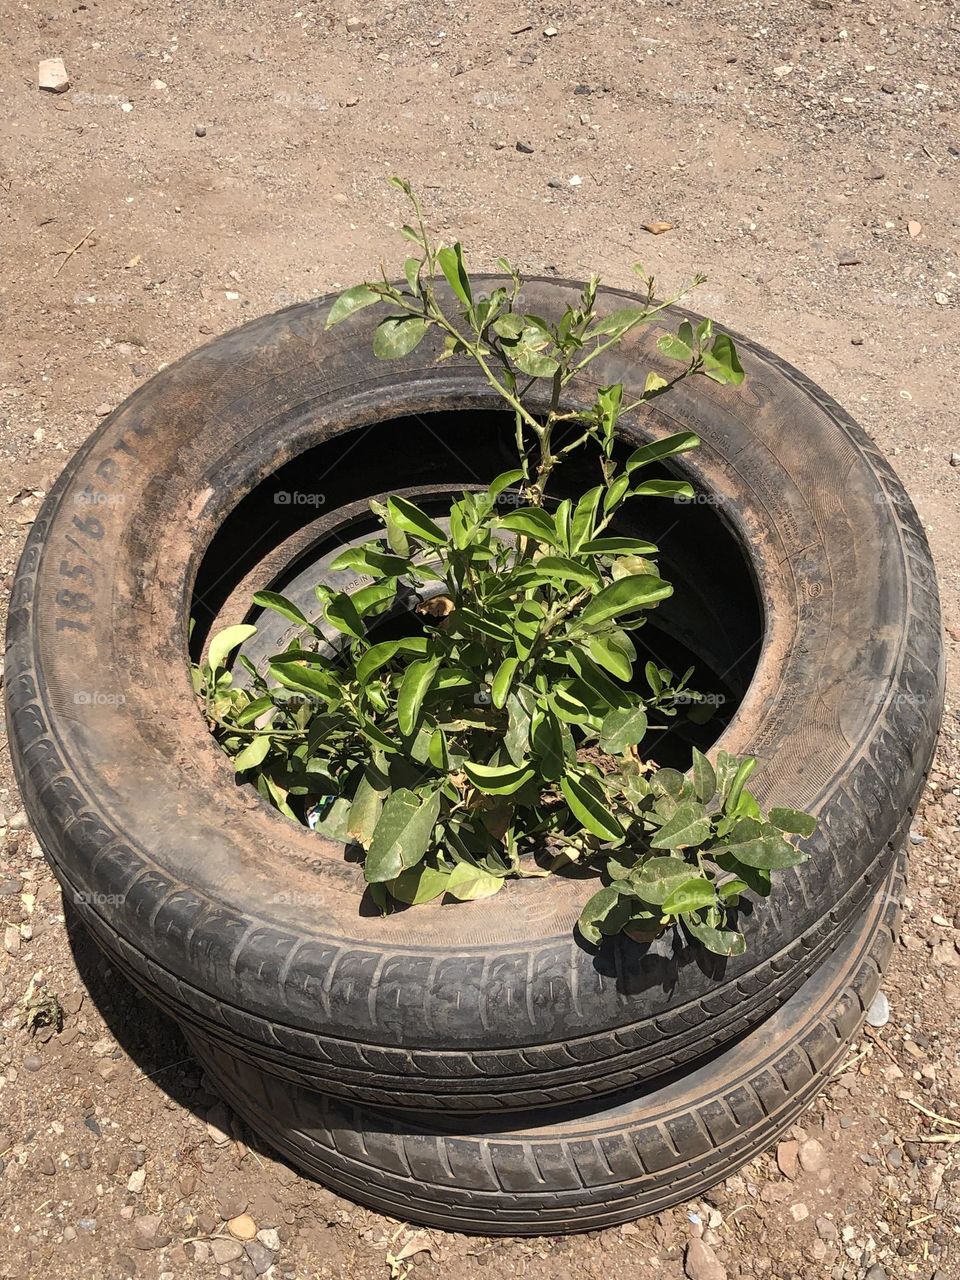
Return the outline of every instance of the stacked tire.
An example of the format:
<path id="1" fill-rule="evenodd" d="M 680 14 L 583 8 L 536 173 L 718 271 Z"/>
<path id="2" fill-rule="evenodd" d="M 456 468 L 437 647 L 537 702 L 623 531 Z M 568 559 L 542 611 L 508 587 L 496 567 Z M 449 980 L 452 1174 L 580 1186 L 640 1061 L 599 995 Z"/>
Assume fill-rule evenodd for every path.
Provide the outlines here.
<path id="1" fill-rule="evenodd" d="M 672 619 L 688 650 L 711 629 L 726 668 L 742 674 L 742 701 L 717 745 L 761 759 L 754 786 L 763 804 L 787 803 L 818 815 L 807 863 L 776 876 L 772 896 L 744 909 L 745 955 L 719 960 L 670 932 L 648 946 L 614 938 L 595 951 L 573 928 L 593 881 L 575 877 L 511 882 L 494 900 L 428 905 L 382 917 L 365 906 L 362 869 L 337 846 L 287 822 L 241 785 L 208 733 L 189 686 L 189 616 L 195 617 L 194 650 L 256 590 L 310 579 L 375 492 L 439 492 L 490 479 L 505 466 L 494 457 L 496 403 L 479 373 L 459 360 L 437 364 L 428 343 L 388 366 L 372 358 L 369 312 L 326 334 L 327 299 L 257 320 L 170 365 L 111 415 L 71 461 L 32 527 L 13 588 L 6 664 L 8 729 L 17 777 L 31 820 L 70 905 L 114 963 L 181 1026 L 212 1080 L 253 1129 L 297 1165 L 335 1190 L 399 1218 L 467 1232 L 537 1234 L 596 1228 L 662 1209 L 708 1188 L 770 1145 L 817 1093 L 855 1036 L 891 953 L 904 874 L 901 847 L 931 759 L 944 695 L 939 610 L 933 567 L 919 520 L 895 475 L 865 435 L 830 398 L 770 352 L 738 338 L 747 380 L 736 390 L 688 379 L 624 432 L 628 444 L 691 428 L 704 444 L 677 464 L 742 551 L 762 621 L 750 648 L 723 604 L 735 598 L 719 571 L 703 583 L 699 607 Z M 660 362 L 653 325 L 617 354 L 593 363 L 596 382 L 640 383 Z M 541 315 L 559 312 L 579 286 L 535 280 L 524 304 Z M 319 484 L 324 502 L 298 514 L 289 483 Z M 703 547 L 679 540 L 675 568 L 693 575 Z M 622 307 L 625 295 L 608 290 L 602 304 Z"/>

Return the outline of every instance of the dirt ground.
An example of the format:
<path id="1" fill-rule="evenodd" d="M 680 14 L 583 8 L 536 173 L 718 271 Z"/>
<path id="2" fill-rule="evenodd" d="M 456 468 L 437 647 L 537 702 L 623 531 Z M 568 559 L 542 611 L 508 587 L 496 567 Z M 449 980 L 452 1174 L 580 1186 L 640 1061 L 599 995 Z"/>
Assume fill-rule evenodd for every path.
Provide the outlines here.
<path id="1" fill-rule="evenodd" d="M 461 232 L 476 267 L 505 252 L 529 271 L 580 277 L 596 267 L 611 284 L 627 284 L 637 256 L 667 284 L 700 267 L 710 278 L 696 305 L 786 355 L 851 410 L 892 458 L 924 519 L 939 567 L 951 658 L 960 644 L 960 395 L 960 204 L 960 25 L 946 1 L 643 0 L 630 4 L 367 3 L 131 3 L 8 4 L 2 26 L 0 197 L 4 338 L 0 358 L 0 600 L 5 606 L 21 544 L 45 491 L 100 416 L 168 361 L 249 318 L 362 278 L 381 257 L 399 261 L 398 197 L 385 180 L 397 171 L 423 191 L 440 233 Z M 281 1277 L 288 1280 L 469 1276 L 539 1280 L 739 1277 L 928 1280 L 960 1276 L 960 839 L 960 752 L 955 661 L 940 754 L 911 837 L 912 880 L 902 943 L 885 984 L 891 1020 L 863 1037 L 793 1138 L 818 1140 L 805 1170 L 789 1143 L 754 1162 L 702 1201 L 626 1227 L 565 1239 L 494 1241 L 418 1231 L 357 1208 L 294 1174 L 221 1116 L 176 1031 L 133 994 L 65 924 L 62 901 L 22 815 L 5 745 L 0 752 L 0 1277 Z M 21 1026 L 20 1000 L 37 973 L 67 1009 L 63 1032 L 32 1037 Z M 61 95 L 37 91 L 37 60 L 62 55 L 73 85 Z M 246 1211 L 262 1234 L 247 1248 L 232 1238 L 224 1221 Z M 640 228 L 657 219 L 674 225 L 656 238 Z M 407 1242 L 427 1246 L 392 1263 Z"/>

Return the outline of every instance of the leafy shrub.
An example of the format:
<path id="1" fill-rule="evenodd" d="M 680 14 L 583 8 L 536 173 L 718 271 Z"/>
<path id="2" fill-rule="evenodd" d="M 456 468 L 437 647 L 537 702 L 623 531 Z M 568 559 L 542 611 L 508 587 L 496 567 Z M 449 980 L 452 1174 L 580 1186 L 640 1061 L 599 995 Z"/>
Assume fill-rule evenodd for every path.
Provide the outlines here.
<path id="1" fill-rule="evenodd" d="M 492 896 L 511 877 L 539 877 L 585 865 L 602 872 L 604 882 L 585 906 L 578 928 L 591 944 L 620 931 L 644 941 L 676 922 L 713 953 L 739 954 L 745 942 L 734 923 L 741 894 L 769 892 L 771 874 L 805 858 L 786 835 L 810 835 L 814 819 L 786 808 L 763 814 L 745 785 L 757 762 L 719 753 L 714 764 L 695 748 L 689 777 L 646 761 L 641 747 L 653 720 L 699 701 L 688 680 L 648 662 L 640 672 L 633 636 L 674 588 L 658 573 L 656 545 L 616 532 L 616 515 L 635 497 L 694 496 L 687 482 L 647 477 L 650 465 L 698 446 L 689 431 L 645 444 L 619 464 L 614 455 L 618 421 L 693 374 L 736 385 L 745 377 L 734 344 L 707 319 L 660 338 L 659 351 L 679 367 L 670 381 L 651 371 L 639 396 L 629 401 L 622 383 L 601 387 L 587 411 L 570 407 L 564 390 L 591 362 L 671 304 L 654 302 L 654 281 L 640 270 L 645 299 L 602 317 L 596 312 L 597 277 L 555 323 L 522 310 L 523 278 L 506 259 L 498 263 L 510 283 L 483 295 L 471 284 L 460 245 L 435 247 L 409 184 L 394 180 L 411 201 L 416 218 L 402 232 L 417 250 L 404 264 L 405 286 L 384 280 L 347 289 L 330 308 L 328 328 L 375 304 L 389 309 L 374 331 L 373 352 L 384 360 L 410 354 L 432 329 L 443 335 L 442 359 L 464 356 L 474 361 L 513 412 L 518 465 L 478 492 L 464 493 L 438 521 L 401 496 L 374 506 L 383 534 L 343 552 L 332 564 L 374 579 L 353 594 L 316 586 L 322 617 L 314 622 L 281 595 L 261 591 L 253 600 L 301 626 L 298 643 L 270 660 L 268 682 L 241 656 L 250 683 L 240 688 L 227 668 L 230 655 L 256 628 L 233 626 L 215 637 L 194 682 L 210 726 L 240 775 L 289 818 L 363 848 L 365 877 L 379 905 Z M 548 500 L 548 481 L 567 456 L 580 449 L 595 453 L 599 483 L 573 502 Z M 378 639 L 413 590 L 418 601 L 413 634 Z M 550 382 L 549 408 L 536 414 L 527 404 L 530 388 L 541 378 Z M 441 274 L 454 300 L 437 294 Z"/>

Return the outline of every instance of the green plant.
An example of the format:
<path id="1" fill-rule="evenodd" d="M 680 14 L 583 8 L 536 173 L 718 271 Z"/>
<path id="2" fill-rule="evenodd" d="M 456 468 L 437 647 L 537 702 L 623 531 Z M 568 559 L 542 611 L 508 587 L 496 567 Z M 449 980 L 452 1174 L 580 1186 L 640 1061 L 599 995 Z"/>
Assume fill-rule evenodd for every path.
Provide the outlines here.
<path id="1" fill-rule="evenodd" d="M 594 866 L 605 878 L 583 911 L 579 930 L 591 943 L 620 930 L 644 940 L 676 922 L 711 951 L 729 955 L 744 950 L 734 917 L 742 892 L 768 893 L 771 873 L 805 858 L 786 834 L 810 835 L 814 820 L 789 809 L 763 814 L 745 786 L 756 760 L 694 753 L 690 776 L 647 762 L 641 748 L 653 717 L 676 716 L 679 705 L 704 705 L 688 682 L 649 662 L 640 674 L 632 636 L 674 588 L 658 574 L 656 545 L 616 533 L 617 513 L 636 496 L 694 496 L 686 481 L 647 477 L 647 467 L 699 445 L 688 431 L 650 442 L 617 462 L 617 423 L 684 377 L 700 375 L 736 385 L 745 377 L 732 341 L 705 320 L 659 338 L 659 351 L 679 367 L 671 380 L 651 371 L 640 394 L 629 400 L 622 383 L 601 387 L 587 410 L 572 406 L 566 388 L 591 362 L 671 304 L 654 302 L 654 280 L 639 269 L 645 300 L 606 315 L 598 315 L 596 276 L 556 322 L 522 310 L 523 278 L 507 260 L 498 261 L 508 283 L 482 295 L 469 278 L 460 244 L 435 247 L 410 184 L 394 180 L 412 203 L 415 223 L 402 229 L 417 251 L 404 262 L 405 286 L 387 280 L 348 288 L 330 308 L 328 328 L 375 304 L 389 309 L 374 331 L 373 352 L 384 360 L 409 354 L 433 329 L 444 339 L 439 359 L 470 358 L 513 411 L 518 464 L 480 492 L 465 493 L 439 522 L 400 496 L 374 507 L 384 530 L 378 538 L 342 553 L 333 565 L 374 579 L 352 595 L 317 586 L 323 618 L 313 622 L 283 596 L 262 591 L 253 600 L 301 626 L 299 642 L 270 661 L 268 682 L 241 656 L 250 684 L 240 689 L 227 669 L 229 656 L 256 628 L 235 626 L 216 636 L 193 678 L 211 728 L 241 774 L 287 817 L 364 848 L 364 874 L 380 907 L 425 902 L 444 894 L 463 900 L 492 895 L 511 877 L 543 876 L 577 866 Z M 548 501 L 548 482 L 567 456 L 580 448 L 595 452 L 599 482 L 575 501 Z M 412 633 L 379 638 L 411 586 L 421 596 Z M 532 409 L 530 390 L 547 382 L 546 408 Z"/>

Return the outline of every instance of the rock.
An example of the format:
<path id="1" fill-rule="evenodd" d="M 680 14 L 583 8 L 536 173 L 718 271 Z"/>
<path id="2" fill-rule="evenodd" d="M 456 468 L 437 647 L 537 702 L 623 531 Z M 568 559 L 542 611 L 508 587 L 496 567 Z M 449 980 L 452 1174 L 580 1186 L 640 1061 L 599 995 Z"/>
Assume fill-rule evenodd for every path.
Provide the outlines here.
<path id="1" fill-rule="evenodd" d="M 878 1028 L 885 1026 L 890 1020 L 890 1008 L 888 999 L 884 991 L 879 991 L 867 1011 L 866 1020 L 869 1025 Z"/>
<path id="2" fill-rule="evenodd" d="M 217 1145 L 224 1145 L 230 1141 L 230 1136 L 228 1132 L 230 1122 L 229 1114 L 225 1105 L 221 1103 L 217 1103 L 208 1110 L 206 1117 L 206 1127 L 208 1134 Z"/>
<path id="3" fill-rule="evenodd" d="M 817 1139 L 808 1139 L 799 1146 L 799 1163 L 806 1172 L 818 1173 L 825 1168 L 827 1161 L 825 1149 Z"/>
<path id="4" fill-rule="evenodd" d="M 9 820 L 8 825 L 9 829 L 13 831 L 19 831 L 29 829 L 29 820 L 25 810 L 22 809 L 15 812 Z"/>
<path id="5" fill-rule="evenodd" d="M 273 1228 L 265 1228 L 258 1231 L 257 1238 L 264 1246 L 274 1252 L 280 1251 L 280 1239 L 277 1230 Z"/>
<path id="6" fill-rule="evenodd" d="M 195 127 L 194 133 L 197 138 L 204 138 L 207 132 L 206 127 L 201 125 Z"/>
<path id="7" fill-rule="evenodd" d="M 30 1054 L 25 1056 L 21 1063 L 24 1069 L 30 1072 L 35 1073 L 41 1070 L 43 1065 L 43 1060 L 38 1056 L 34 1054 Z"/>
<path id="8" fill-rule="evenodd" d="M 688 1243 L 684 1259 L 684 1268 L 686 1276 L 691 1280 L 727 1280 L 727 1271 L 717 1258 L 711 1247 L 699 1239 L 693 1239 Z"/>
<path id="9" fill-rule="evenodd" d="M 22 890 L 23 886 L 23 882 L 18 876 L 12 875 L 3 877 L 0 881 L 0 897 L 9 897 L 14 896 Z"/>
<path id="10" fill-rule="evenodd" d="M 245 1213 L 248 1207 L 248 1202 L 244 1197 L 222 1190 L 217 1197 L 218 1209 L 222 1218 L 226 1221 L 236 1218 Z"/>
<path id="11" fill-rule="evenodd" d="M 534 148 L 528 143 L 520 141 L 517 141 L 515 145 L 517 151 L 523 154 L 534 154 Z"/>
<path id="12" fill-rule="evenodd" d="M 876 181 L 882 180 L 885 176 L 885 171 L 878 167 L 874 167 L 869 170 L 866 175 L 869 180 Z"/>
<path id="13" fill-rule="evenodd" d="M 134 1244 L 138 1249 L 147 1250 L 161 1247 L 169 1243 L 171 1236 L 161 1233 L 161 1219 L 159 1215 L 153 1214 L 141 1216 L 134 1221 Z"/>
<path id="14" fill-rule="evenodd" d="M 245 1241 L 253 1240 L 257 1233 L 257 1225 L 249 1214 L 243 1213 L 229 1220 L 227 1226 L 230 1233 L 237 1239 Z"/>
<path id="15" fill-rule="evenodd" d="M 896 85 L 892 82 L 887 81 L 880 84 L 880 88 L 883 93 L 890 95 L 896 94 Z"/>
<path id="16" fill-rule="evenodd" d="M 130 1176 L 127 1183 L 127 1190 L 134 1194 L 139 1194 L 143 1189 L 145 1181 L 146 1173 L 142 1167 L 134 1171 Z"/>
<path id="17" fill-rule="evenodd" d="M 345 25 L 347 32 L 353 34 L 365 28 L 366 24 L 366 20 L 358 16 L 352 16 L 347 18 Z"/>
<path id="18" fill-rule="evenodd" d="M 842 267 L 848 267 L 858 265 L 862 262 L 858 253 L 852 250 L 841 253 L 838 258 L 838 265 Z"/>
<path id="19" fill-rule="evenodd" d="M 888 1280 L 888 1274 L 884 1267 L 877 1263 L 869 1268 L 863 1280 Z"/>
<path id="20" fill-rule="evenodd" d="M 552 26 L 548 26 L 543 30 L 543 35 L 548 38 L 553 38 L 559 34 L 558 29 Z"/>
<path id="21" fill-rule="evenodd" d="M 780 1143 L 777 1148 L 776 1158 L 778 1167 L 785 1177 L 793 1179 L 797 1176 L 798 1169 L 799 1143 L 793 1140 L 787 1140 Z"/>
<path id="22" fill-rule="evenodd" d="M 40 60 L 38 67 L 38 89 L 59 94 L 67 91 L 70 87 L 70 82 L 63 59 L 59 57 Z"/>
<path id="23" fill-rule="evenodd" d="M 955 451 L 950 454 L 949 465 L 952 467 L 960 467 L 960 452 Z"/>
<path id="24" fill-rule="evenodd" d="M 96 417 L 105 417 L 113 412 L 114 406 L 105 402 L 97 406 L 94 411 Z"/>
<path id="25" fill-rule="evenodd" d="M 885 1154 L 885 1161 L 888 1167 L 893 1170 L 898 1170 L 902 1167 L 903 1161 L 903 1154 L 899 1147 L 893 1146 Z"/>
<path id="26" fill-rule="evenodd" d="M 218 1237 L 209 1242 L 214 1259 L 220 1265 L 236 1260 L 242 1257 L 244 1253 L 243 1245 L 238 1241 L 223 1237 Z"/>
<path id="27" fill-rule="evenodd" d="M 3 942 L 4 948 L 9 955 L 13 956 L 17 955 L 20 949 L 21 937 L 19 929 L 16 925 L 7 925 L 4 931 Z"/>
<path id="28" fill-rule="evenodd" d="M 836 1240 L 838 1236 L 838 1230 L 834 1223 L 828 1218 L 822 1216 L 817 1218 L 815 1224 L 817 1233 L 822 1241 L 831 1242 Z"/>
<path id="29" fill-rule="evenodd" d="M 42 1157 L 39 1162 L 39 1166 L 40 1172 L 47 1176 L 53 1176 L 56 1172 L 56 1167 L 51 1157 L 47 1154 Z"/>
<path id="30" fill-rule="evenodd" d="M 274 1253 L 256 1240 L 250 1240 L 245 1245 L 245 1250 L 257 1276 L 261 1276 L 270 1269 L 274 1261 Z"/>
<path id="31" fill-rule="evenodd" d="M 799 1202 L 791 1205 L 789 1211 L 792 1219 L 796 1222 L 800 1222 L 809 1217 L 809 1210 L 806 1204 Z"/>
<path id="32" fill-rule="evenodd" d="M 935 945 L 932 950 L 932 962 L 935 967 L 960 967 L 960 955 L 952 942 L 942 942 Z"/>
<path id="33" fill-rule="evenodd" d="M 913 220 L 908 220 L 907 225 L 908 235 L 912 238 L 918 237 L 922 231 L 922 224 Z"/>

